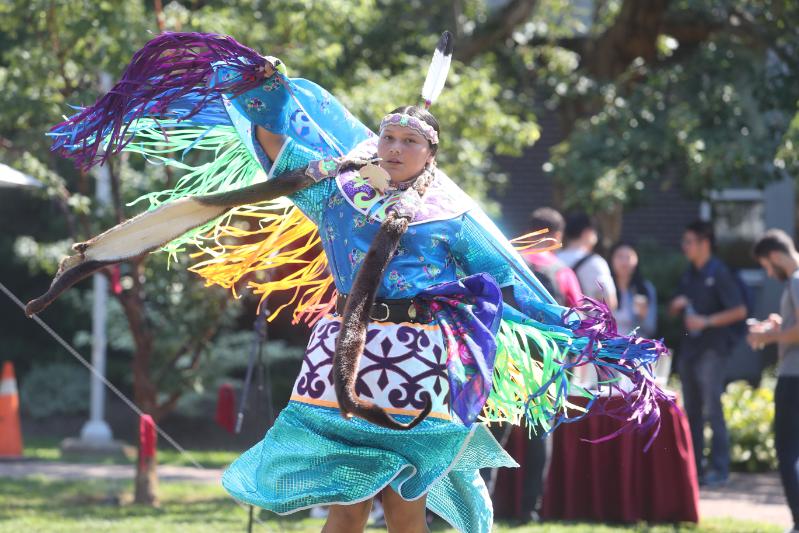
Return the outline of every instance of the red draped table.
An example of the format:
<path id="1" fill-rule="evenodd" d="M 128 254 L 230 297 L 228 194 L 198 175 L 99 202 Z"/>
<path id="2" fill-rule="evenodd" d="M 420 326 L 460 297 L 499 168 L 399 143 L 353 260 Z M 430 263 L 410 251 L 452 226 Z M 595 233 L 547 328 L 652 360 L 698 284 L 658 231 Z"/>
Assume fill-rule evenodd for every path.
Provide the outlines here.
<path id="1" fill-rule="evenodd" d="M 689 427 L 686 417 L 679 408 L 664 402 L 660 404 L 662 421 L 659 434 L 648 451 L 643 451 L 651 433 L 631 431 L 605 442 L 593 444 L 585 440 L 595 440 L 611 434 L 620 427 L 621 422 L 608 416 L 594 415 L 576 422 L 563 424 L 553 433 L 553 451 L 543 499 L 542 518 L 549 520 L 616 522 L 698 522 L 698 486 Z M 522 506 L 520 489 L 528 460 L 525 456 L 527 433 L 525 428 L 515 428 L 507 445 L 508 452 L 522 465 L 520 469 L 503 469 L 498 478 L 494 501 L 498 516 L 518 515 Z M 596 402 L 610 402 L 606 407 L 612 409 L 618 398 L 600 398 Z M 584 406 L 588 401 L 578 397 L 569 397 L 571 403 Z"/>

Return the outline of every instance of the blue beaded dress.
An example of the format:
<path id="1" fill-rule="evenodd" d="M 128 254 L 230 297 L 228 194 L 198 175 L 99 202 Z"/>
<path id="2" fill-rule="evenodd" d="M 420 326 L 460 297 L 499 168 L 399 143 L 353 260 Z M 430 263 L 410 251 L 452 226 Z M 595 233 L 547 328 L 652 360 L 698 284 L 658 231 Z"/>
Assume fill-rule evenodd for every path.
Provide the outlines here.
<path id="1" fill-rule="evenodd" d="M 190 268 L 208 281 L 237 291 L 244 275 L 288 265 L 296 270 L 282 278 L 248 281 L 253 292 L 264 296 L 279 290 L 293 294 L 294 317 L 315 324 L 289 403 L 262 441 L 231 463 L 222 482 L 233 498 L 283 514 L 316 505 L 354 503 L 368 499 L 389 485 L 407 501 L 427 496 L 427 506 L 462 532 L 490 532 L 493 508 L 478 469 L 515 465 L 482 423 L 488 421 L 506 421 L 548 431 L 573 415 L 567 394 L 594 395 L 568 387 L 570 369 L 591 364 L 612 389 L 615 375 L 628 378 L 621 409 L 610 414 L 641 428 L 658 428 L 658 401 L 665 397 L 654 381 L 653 364 L 665 350 L 660 342 L 619 335 L 609 309 L 600 302 L 588 300 L 576 310 L 559 307 L 527 267 L 523 258 L 487 216 L 442 172 L 437 172 L 379 287 L 377 298 L 421 298 L 440 311 L 430 324 L 372 322 L 369 327 L 355 390 L 403 421 L 419 413 L 424 392 L 433 400 L 432 414 L 410 431 L 392 431 L 358 419 L 343 419 L 338 410 L 329 370 L 341 320 L 331 312 L 331 291 L 347 293 L 395 193 L 379 194 L 355 173 L 342 173 L 283 199 L 232 208 L 219 219 L 199 225 L 164 247 L 171 254 L 196 245 L 201 259 Z M 184 173 L 173 188 L 144 195 L 152 210 L 187 197 L 238 189 L 327 156 L 373 155 L 375 136 L 324 88 L 306 80 L 286 77 L 285 71 L 264 79 L 264 57 L 228 37 L 211 34 L 175 33 L 157 36 L 140 51 L 110 93 L 51 129 L 55 149 L 87 168 L 120 151 L 134 152 Z M 254 138 L 255 124 L 288 138 L 276 161 L 269 161 Z M 211 162 L 191 164 L 185 156 L 200 152 L 214 154 Z M 516 307 L 501 302 L 500 286 L 513 292 Z M 318 243 L 325 254 L 307 257 Z"/>

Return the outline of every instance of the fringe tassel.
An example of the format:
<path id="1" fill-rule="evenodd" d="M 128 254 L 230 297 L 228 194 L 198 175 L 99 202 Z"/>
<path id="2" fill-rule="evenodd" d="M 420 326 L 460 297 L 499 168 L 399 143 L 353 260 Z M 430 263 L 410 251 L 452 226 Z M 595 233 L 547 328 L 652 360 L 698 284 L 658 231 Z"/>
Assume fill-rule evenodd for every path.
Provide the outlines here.
<path id="1" fill-rule="evenodd" d="M 224 93 L 241 93 L 257 86 L 262 80 L 266 60 L 256 52 L 228 37 L 214 34 L 188 33 L 164 33 L 151 40 L 135 54 L 119 80 L 110 91 L 95 102 L 52 128 L 50 133 L 54 140 L 52 150 L 74 159 L 79 168 L 86 169 L 105 162 L 108 157 L 123 150 L 130 140 L 129 126 L 138 119 L 148 117 L 188 119 L 199 112 L 206 104 Z M 242 74 L 209 85 L 213 73 L 213 64 L 223 62 L 230 68 Z M 180 118 L 169 114 L 170 106 L 188 98 L 194 102 Z M 97 154 L 102 145 L 104 152 Z"/>
<path id="2" fill-rule="evenodd" d="M 266 178 L 261 166 L 250 154 L 245 145 L 241 143 L 233 126 L 195 127 L 182 127 L 177 123 L 164 123 L 149 119 L 138 121 L 135 137 L 124 151 L 141 154 L 152 163 L 161 164 L 186 172 L 178 181 L 174 188 L 143 195 L 130 204 L 130 206 L 147 199 L 151 208 L 184 197 L 231 190 L 250 185 Z M 194 166 L 184 162 L 185 155 L 194 149 L 212 154 L 209 162 Z"/>
<path id="3" fill-rule="evenodd" d="M 498 345 L 493 387 L 483 412 L 482 420 L 488 422 L 508 422 L 518 425 L 523 419 L 531 431 L 536 432 L 540 429 L 546 432 L 552 431 L 557 425 L 571 416 L 569 411 L 587 411 L 568 402 L 569 385 L 566 361 L 568 357 L 567 351 L 560 345 L 568 345 L 571 339 L 567 334 L 542 330 L 534 326 L 503 319 L 497 338 Z M 586 391 L 578 391 L 584 396 L 592 398 Z"/>
<path id="4" fill-rule="evenodd" d="M 618 335 L 612 315 L 605 304 L 586 297 L 577 309 L 583 318 L 569 324 L 570 329 L 545 325 L 528 318 L 517 318 L 511 312 L 503 321 L 497 338 L 498 346 L 493 388 L 483 412 L 483 420 L 487 422 L 507 421 L 517 425 L 523 420 L 533 432 L 539 428 L 548 433 L 560 424 L 577 421 L 589 413 L 610 416 L 624 423 L 620 429 L 593 442 L 601 442 L 631 430 L 652 432 L 645 450 L 651 446 L 660 429 L 660 402 L 674 402 L 674 397 L 659 388 L 655 381 L 653 365 L 659 357 L 666 356 L 667 351 L 661 341 Z M 575 368 L 590 365 L 599 375 L 599 390 L 591 392 L 568 382 Z M 580 395 L 589 399 L 588 405 L 582 408 L 568 402 L 569 394 Z M 623 400 L 616 403 L 595 402 L 598 397 L 612 395 Z M 566 309 L 566 314 L 572 316 L 574 310 Z"/>
<path id="5" fill-rule="evenodd" d="M 188 232 L 166 245 L 163 250 L 172 255 L 185 251 L 190 246 L 200 249 L 189 256 L 194 259 L 206 257 L 189 269 L 206 279 L 207 284 L 217 284 L 229 289 L 238 297 L 237 285 L 244 276 L 260 271 L 269 271 L 283 266 L 291 270 L 264 282 L 249 280 L 248 285 L 262 300 L 275 292 L 293 290 L 291 301 L 273 312 L 269 319 L 274 319 L 283 309 L 294 305 L 293 318 L 295 323 L 303 321 L 312 325 L 334 307 L 333 281 L 328 271 L 326 258 L 319 247 L 320 241 L 316 228 L 287 198 L 238 208 L 216 220 Z M 231 125 L 203 127 L 183 122 L 141 119 L 132 125 L 133 137 L 124 150 L 142 155 L 150 161 L 172 167 L 185 172 L 173 188 L 144 195 L 133 202 L 148 201 L 150 208 L 185 197 L 237 189 L 265 178 L 262 168 L 242 143 Z M 210 162 L 194 165 L 184 162 L 184 156 L 193 149 L 212 153 Z"/>
<path id="6" fill-rule="evenodd" d="M 575 366 L 590 364 L 595 367 L 600 378 L 600 394 L 613 394 L 623 400 L 617 408 L 600 407 L 595 412 L 615 418 L 625 423 L 619 430 L 593 442 L 601 442 L 633 429 L 641 431 L 651 430 L 651 436 L 644 449 L 648 450 L 660 430 L 660 411 L 659 402 L 674 403 L 674 397 L 660 388 L 655 381 L 653 366 L 660 357 L 668 356 L 668 351 L 662 341 L 618 334 L 615 319 L 605 303 L 586 297 L 576 309 L 584 317 L 573 330 L 582 347 Z"/>
<path id="7" fill-rule="evenodd" d="M 320 240 L 314 224 L 298 209 L 287 201 L 282 206 L 276 203 L 263 204 L 235 209 L 207 238 L 213 240 L 215 246 L 209 247 L 201 246 L 204 250 L 191 256 L 195 257 L 205 254 L 213 256 L 189 268 L 207 280 L 207 284 L 216 284 L 230 289 L 236 294 L 236 283 L 245 275 L 257 272 L 265 273 L 268 281 L 249 281 L 248 285 L 254 293 L 262 295 L 261 301 L 277 291 L 294 291 L 291 300 L 274 311 L 267 319 L 272 320 L 285 308 L 294 305 L 293 323 L 302 321 L 312 325 L 333 308 L 335 301 L 332 278 L 327 267 L 327 260 L 320 248 Z M 243 229 L 231 220 L 246 220 L 259 226 L 256 230 Z M 281 267 L 290 267 L 290 273 L 281 272 L 274 276 L 270 273 Z"/>

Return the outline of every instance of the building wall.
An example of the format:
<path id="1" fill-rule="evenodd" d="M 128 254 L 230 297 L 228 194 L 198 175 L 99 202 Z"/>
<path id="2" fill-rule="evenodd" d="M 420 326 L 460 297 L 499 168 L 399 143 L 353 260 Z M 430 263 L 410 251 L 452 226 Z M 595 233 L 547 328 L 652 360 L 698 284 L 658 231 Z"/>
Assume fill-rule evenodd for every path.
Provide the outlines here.
<path id="1" fill-rule="evenodd" d="M 553 188 L 550 177 L 543 172 L 542 165 L 548 160 L 550 149 L 563 138 L 557 120 L 553 113 L 539 113 L 542 136 L 536 144 L 526 149 L 521 157 L 499 157 L 499 163 L 503 171 L 508 174 L 508 184 L 492 196 L 502 204 L 502 217 L 498 222 L 508 235 L 519 235 L 529 230 L 527 223 L 530 214 L 535 208 L 553 205 Z M 630 209 L 624 213 L 622 239 L 635 243 L 644 240 L 654 242 L 678 252 L 680 238 L 684 227 L 699 216 L 699 201 L 685 197 L 677 187 L 662 188 L 662 184 L 653 184 L 648 199 L 638 207 Z"/>

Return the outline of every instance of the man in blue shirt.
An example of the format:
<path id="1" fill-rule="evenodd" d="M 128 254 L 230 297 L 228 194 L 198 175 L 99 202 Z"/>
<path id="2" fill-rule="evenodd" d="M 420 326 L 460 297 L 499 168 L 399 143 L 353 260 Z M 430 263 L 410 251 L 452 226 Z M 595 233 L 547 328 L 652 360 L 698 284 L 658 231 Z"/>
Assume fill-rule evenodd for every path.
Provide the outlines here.
<path id="1" fill-rule="evenodd" d="M 682 314 L 686 332 L 678 356 L 678 369 L 682 383 L 683 401 L 691 430 L 698 476 L 702 485 L 718 485 L 726 482 L 729 471 L 729 440 L 721 402 L 721 395 L 724 391 L 727 356 L 731 353 L 735 336 L 728 326 L 746 319 L 746 308 L 742 292 L 735 278 L 726 265 L 713 255 L 714 234 L 711 222 L 697 221 L 686 227 L 682 240 L 682 252 L 690 264 L 681 278 L 675 298 L 671 302 L 669 310 L 673 316 Z M 707 421 L 712 429 L 711 453 L 709 459 L 709 470 L 705 473 L 703 464 L 704 426 Z"/>

